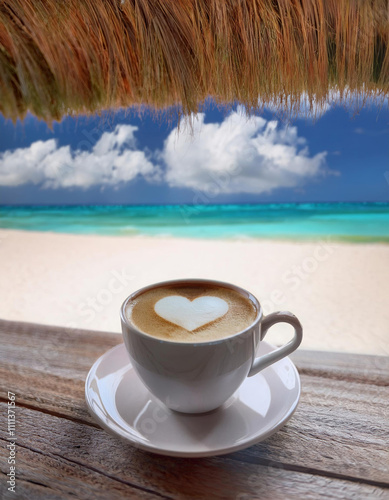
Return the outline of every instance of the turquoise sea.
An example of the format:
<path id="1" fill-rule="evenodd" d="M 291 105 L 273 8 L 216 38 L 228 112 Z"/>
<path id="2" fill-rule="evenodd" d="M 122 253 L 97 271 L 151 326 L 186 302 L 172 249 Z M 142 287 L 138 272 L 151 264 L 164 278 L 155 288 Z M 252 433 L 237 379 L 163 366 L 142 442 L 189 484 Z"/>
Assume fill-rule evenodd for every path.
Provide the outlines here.
<path id="1" fill-rule="evenodd" d="M 304 240 L 314 240 L 329 236 L 338 240 L 358 242 L 389 242 L 389 203 L 305 203 L 299 204 L 214 205 L 188 206 L 184 205 L 156 206 L 56 206 L 0 207 L 0 228 L 58 232 L 64 233 L 112 235 L 118 236 L 139 235 L 167 236 L 203 238 L 262 238 Z"/>

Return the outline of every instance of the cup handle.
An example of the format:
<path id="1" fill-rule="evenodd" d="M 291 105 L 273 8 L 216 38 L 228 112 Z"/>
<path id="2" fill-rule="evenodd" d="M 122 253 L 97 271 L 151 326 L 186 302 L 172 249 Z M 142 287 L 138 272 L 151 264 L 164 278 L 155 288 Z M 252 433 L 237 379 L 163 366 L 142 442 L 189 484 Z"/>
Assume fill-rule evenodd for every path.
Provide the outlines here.
<path id="1" fill-rule="evenodd" d="M 290 354 L 298 348 L 302 340 L 302 325 L 295 315 L 286 311 L 281 312 L 277 312 L 270 314 L 263 319 L 262 326 L 261 341 L 263 339 L 270 328 L 274 325 L 280 322 L 288 323 L 294 327 L 294 335 L 291 341 L 272 352 L 255 359 L 254 360 L 248 375 L 249 378 L 268 366 Z"/>

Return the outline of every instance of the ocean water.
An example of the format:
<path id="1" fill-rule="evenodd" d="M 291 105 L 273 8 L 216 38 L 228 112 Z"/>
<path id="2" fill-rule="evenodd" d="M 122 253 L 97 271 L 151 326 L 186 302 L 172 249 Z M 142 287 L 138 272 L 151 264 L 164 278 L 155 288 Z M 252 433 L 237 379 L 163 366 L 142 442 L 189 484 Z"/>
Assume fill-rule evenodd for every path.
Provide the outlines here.
<path id="1" fill-rule="evenodd" d="M 68 206 L 0 207 L 0 228 L 80 234 L 93 234 L 123 236 L 137 235 L 168 236 L 202 238 L 255 238 L 301 240 L 316 240 L 328 236 L 338 240 L 357 242 L 389 242 L 389 203 L 320 203 L 299 204 L 214 205 L 181 206 L 177 205 L 163 206 Z"/>

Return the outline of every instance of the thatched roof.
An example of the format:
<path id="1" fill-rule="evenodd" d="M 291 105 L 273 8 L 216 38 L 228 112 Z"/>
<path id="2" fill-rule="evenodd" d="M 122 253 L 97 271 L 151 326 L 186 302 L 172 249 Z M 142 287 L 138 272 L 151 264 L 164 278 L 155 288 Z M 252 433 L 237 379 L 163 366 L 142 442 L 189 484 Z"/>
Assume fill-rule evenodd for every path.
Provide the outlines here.
<path id="1" fill-rule="evenodd" d="M 331 89 L 352 91 L 363 96 L 375 95 L 388 96 L 389 87 L 389 0 L 47 0 L 1 0 L 0 5 L 0 111 L 7 117 L 20 118 L 28 111 L 49 121 L 70 112 L 88 113 L 114 107 L 146 104 L 158 109 L 179 104 L 185 114 L 197 110 L 200 103 L 210 96 L 223 103 L 238 101 L 250 108 L 276 101 L 292 109 L 302 94 L 321 103 Z"/>

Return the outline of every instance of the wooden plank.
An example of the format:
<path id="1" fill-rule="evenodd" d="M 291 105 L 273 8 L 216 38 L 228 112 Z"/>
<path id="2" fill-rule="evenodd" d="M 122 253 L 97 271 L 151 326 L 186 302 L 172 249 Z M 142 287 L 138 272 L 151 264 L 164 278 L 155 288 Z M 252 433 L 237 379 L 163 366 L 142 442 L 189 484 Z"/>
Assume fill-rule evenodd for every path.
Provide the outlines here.
<path id="1" fill-rule="evenodd" d="M 123 498 L 142 499 L 160 499 L 165 497 L 123 481 L 110 477 L 106 474 L 81 465 L 74 461 L 64 459 L 52 453 L 45 454 L 38 448 L 29 448 L 20 443 L 17 447 L 17 471 L 15 493 L 10 492 L 5 488 L 6 481 L 4 477 L 8 470 L 2 466 L 2 499 L 23 498 L 30 500 L 74 498 L 80 499 L 107 498 L 114 500 L 119 500 Z M 1 447 L 5 448 L 5 443 L 1 441 Z M 35 421 L 35 426 L 39 426 L 39 422 Z"/>
<path id="2" fill-rule="evenodd" d="M 91 425 L 96 425 L 88 412 L 84 403 L 84 383 L 86 375 L 95 360 L 110 348 L 122 342 L 122 337 L 117 334 L 70 329 L 25 323 L 11 322 L 0 320 L 0 343 L 2 347 L 0 355 L 0 394 L 6 394 L 8 390 L 17 393 L 19 404 L 33 407 L 87 422 Z"/>
<path id="3" fill-rule="evenodd" d="M 103 332 L 94 332 L 85 330 L 71 329 L 34 324 L 13 322 L 0 320 L 0 341 L 2 348 L 0 355 L 2 362 L 13 365 L 15 370 L 22 372 L 25 367 L 60 377 L 83 380 L 85 373 L 99 356 L 112 347 L 123 341 L 121 335 Z"/>
<path id="4" fill-rule="evenodd" d="M 384 386 L 389 386 L 389 356 L 381 356 L 365 355 L 319 351 L 312 351 L 299 349 L 290 356 L 298 368 L 301 375 L 305 374 L 330 378 L 360 382 L 364 384 L 370 384 Z"/>
<path id="5" fill-rule="evenodd" d="M 298 409 L 286 428 L 264 442 L 239 453 L 240 460 L 252 461 L 254 456 L 261 460 L 275 459 L 280 462 L 323 471 L 327 473 L 337 473 L 340 469 L 349 476 L 362 478 L 367 481 L 389 482 L 388 457 L 389 440 L 387 427 L 389 392 L 388 388 L 379 387 L 315 377 L 302 376 L 303 391 Z M 88 412 L 84 400 L 84 384 L 46 375 L 43 380 L 38 376 L 35 380 L 30 372 L 28 379 L 17 375 L 12 382 L 12 391 L 17 394 L 17 405 L 23 404 L 27 400 L 37 409 L 41 407 L 46 412 L 96 426 Z M 34 402 L 34 394 L 39 394 L 39 400 Z"/>
<path id="6" fill-rule="evenodd" d="M 382 498 L 385 491 L 377 485 L 363 484 L 353 481 L 287 469 L 274 457 L 265 464 L 242 462 L 236 454 L 227 456 L 202 459 L 184 459 L 152 455 L 125 444 L 101 430 L 72 421 L 20 407 L 18 411 L 17 440 L 18 478 L 28 499 L 55 498 L 64 498 L 73 493 L 79 498 L 112 499 L 123 498 L 226 499 L 242 500 L 266 498 L 276 499 L 317 499 L 319 490 L 327 498 L 339 499 L 350 498 L 357 499 Z M 4 404 L 1 406 L 0 429 L 5 429 Z M 47 496 L 39 496 L 43 490 Z"/>
<path id="7" fill-rule="evenodd" d="M 296 413 L 284 429 L 266 441 L 234 455 L 231 459 L 256 464 L 266 464 L 271 461 L 290 469 L 304 470 L 327 475 L 342 475 L 352 480 L 358 479 L 380 485 L 389 483 L 388 456 L 389 441 L 387 432 L 389 389 L 384 384 L 387 374 L 384 362 L 374 362 L 374 356 L 353 356 L 322 353 L 300 351 L 295 359 L 302 373 L 302 398 Z M 119 335 L 82 331 L 69 331 L 61 328 L 5 322 L 0 322 L 0 341 L 7 344 L 7 354 L 2 356 L 0 383 L 3 391 L 11 390 L 17 394 L 17 404 L 90 425 L 95 426 L 86 409 L 84 401 L 84 381 L 88 370 L 97 357 L 121 340 Z M 55 339 L 53 349 L 39 362 L 27 354 L 32 345 L 37 349 L 46 343 L 48 338 Z M 355 366 L 374 374 L 366 384 L 362 382 Z M 334 359 L 332 372 L 330 359 Z"/>
<path id="8" fill-rule="evenodd" d="M 90 425 L 97 426 L 89 414 L 84 401 L 84 381 L 70 378 L 63 378 L 53 375 L 48 372 L 42 373 L 36 370 L 16 365 L 6 365 L 3 363 L 0 367 L 0 381 L 1 395 L 0 400 L 5 401 L 7 396 L 8 391 L 15 393 L 19 405 L 35 408 L 56 415 L 65 416 L 70 419 L 81 421 Z M 14 374 L 10 377 L 10 373 Z"/>
<path id="9" fill-rule="evenodd" d="M 65 494 L 64 492 L 60 493 L 54 490 L 48 485 L 37 484 L 34 480 L 28 481 L 22 479 L 18 480 L 18 485 L 15 494 L 6 490 L 0 488 L 1 498 L 4 500 L 10 500 L 13 498 L 20 499 L 43 500 L 74 500 L 74 494 Z M 1 483 L 5 485 L 5 478 L 3 478 L 3 474 L 1 474 Z"/>
<path id="10" fill-rule="evenodd" d="M 294 470 L 304 470 L 336 477 L 341 477 L 389 486 L 389 435 L 388 426 L 389 416 L 388 411 L 389 391 L 383 394 L 382 389 L 355 383 L 350 388 L 350 383 L 340 383 L 323 379 L 316 377 L 302 377 L 303 391 L 299 406 L 293 417 L 284 428 L 267 440 L 235 454 L 239 459 L 253 463 L 261 463 L 265 460 L 273 459 Z"/>
<path id="11" fill-rule="evenodd" d="M 110 333 L 73 329 L 51 326 L 0 320 L 0 340 L 2 347 L 0 358 L 3 362 L 49 372 L 54 375 L 64 376 L 74 378 L 78 375 L 81 380 L 85 372 L 98 357 L 110 348 L 122 342 L 121 335 Z M 389 356 L 375 356 L 304 350 L 300 349 L 291 355 L 301 374 L 348 380 L 369 384 L 389 386 Z"/>

